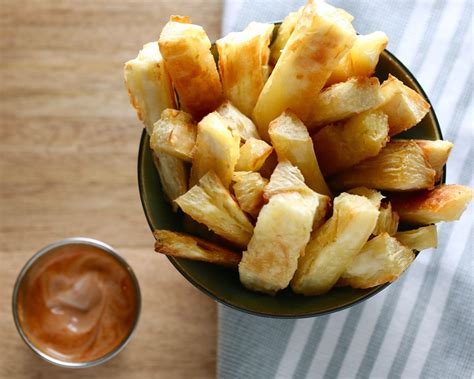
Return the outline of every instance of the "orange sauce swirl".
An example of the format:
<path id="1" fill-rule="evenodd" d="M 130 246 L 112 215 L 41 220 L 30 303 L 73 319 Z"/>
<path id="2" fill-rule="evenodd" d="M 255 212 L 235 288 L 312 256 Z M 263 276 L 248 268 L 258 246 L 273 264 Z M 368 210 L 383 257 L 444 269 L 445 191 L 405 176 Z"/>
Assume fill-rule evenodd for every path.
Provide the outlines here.
<path id="1" fill-rule="evenodd" d="M 85 362 L 97 359 L 116 349 L 130 332 L 138 312 L 138 303 L 134 283 L 128 271 L 112 256 L 94 246 L 78 244 L 74 245 L 62 246 L 43 256 L 29 269 L 22 282 L 18 298 L 18 314 L 20 323 L 28 339 L 40 350 L 52 357 L 69 362 Z"/>

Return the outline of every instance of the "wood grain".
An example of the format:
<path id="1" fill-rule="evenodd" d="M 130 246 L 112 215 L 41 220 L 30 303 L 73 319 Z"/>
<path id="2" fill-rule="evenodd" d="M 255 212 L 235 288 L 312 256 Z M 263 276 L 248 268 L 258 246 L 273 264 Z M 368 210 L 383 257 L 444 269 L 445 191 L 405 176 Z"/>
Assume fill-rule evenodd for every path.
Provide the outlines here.
<path id="1" fill-rule="evenodd" d="M 221 0 L 77 1 L 38 0 L 34 1 L 0 0 L 0 78 L 1 82 L 0 139 L 0 378 L 73 378 L 86 376 L 93 378 L 206 378 L 215 376 L 216 332 L 216 304 L 195 289 L 173 268 L 166 258 L 153 253 L 153 240 L 142 211 L 137 187 L 136 164 L 141 126 L 136 119 L 123 86 L 123 63 L 134 56 L 144 43 L 156 39 L 170 14 L 190 15 L 195 23 L 202 24 L 213 41 L 220 35 Z M 77 371 L 58 368 L 40 360 L 21 341 L 15 329 L 11 314 L 11 292 L 18 272 L 32 254 L 50 242 L 71 236 L 86 236 L 104 241 L 117 248 L 135 270 L 141 285 L 143 304 L 141 319 L 135 335 L 127 348 L 111 361 L 100 367 Z"/>

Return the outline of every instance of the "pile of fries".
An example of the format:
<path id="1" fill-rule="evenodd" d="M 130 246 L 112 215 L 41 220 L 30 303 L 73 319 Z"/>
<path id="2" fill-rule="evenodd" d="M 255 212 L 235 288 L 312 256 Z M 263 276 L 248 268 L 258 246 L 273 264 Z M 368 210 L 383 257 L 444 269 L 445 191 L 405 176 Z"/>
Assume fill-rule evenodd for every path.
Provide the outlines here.
<path id="1" fill-rule="evenodd" d="M 382 31 L 358 36 L 352 25 L 352 15 L 319 0 L 309 0 L 304 7 L 288 15 L 276 31 L 274 25 L 252 22 L 243 32 L 231 33 L 217 41 L 218 64 L 211 52 L 211 42 L 202 27 L 192 24 L 188 17 L 172 16 L 157 41 L 146 44 L 135 59 L 125 64 L 125 80 L 132 104 L 150 136 L 150 144 L 164 193 L 175 211 L 183 211 L 186 219 L 205 225 L 213 234 L 212 242 L 193 235 L 164 230 L 155 230 L 156 252 L 238 268 L 242 284 L 252 290 L 273 294 L 289 286 L 297 293 L 307 295 L 325 294 L 335 286 L 368 288 L 396 280 L 414 259 L 417 251 L 437 246 L 436 222 L 458 220 L 473 195 L 471 189 L 460 185 L 438 185 L 453 144 L 447 141 L 407 140 L 392 138 L 418 124 L 429 111 L 430 106 L 422 96 L 391 75 L 382 83 L 373 75 L 380 55 L 389 41 Z M 399 221 L 414 228 L 400 232 Z"/>

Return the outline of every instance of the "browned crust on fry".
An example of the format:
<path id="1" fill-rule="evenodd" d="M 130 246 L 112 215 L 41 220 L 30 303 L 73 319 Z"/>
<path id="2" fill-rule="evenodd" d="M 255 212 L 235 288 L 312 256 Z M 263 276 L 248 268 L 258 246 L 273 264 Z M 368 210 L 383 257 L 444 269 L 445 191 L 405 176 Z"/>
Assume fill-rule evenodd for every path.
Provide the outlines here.
<path id="1" fill-rule="evenodd" d="M 191 20 L 189 16 L 173 15 L 171 15 L 169 21 L 171 21 L 183 23 L 190 24 L 191 22 Z"/>
<path id="2" fill-rule="evenodd" d="M 261 23 L 251 22 L 243 32 L 231 33 L 217 41 L 216 44 L 219 56 L 218 64 L 224 95 L 228 99 L 243 113 L 247 116 L 250 117 L 259 95 L 264 85 L 267 78 L 264 68 L 268 66 L 269 51 L 269 45 L 274 25 Z"/>
<path id="3" fill-rule="evenodd" d="M 156 240 L 155 245 L 155 250 L 156 252 L 170 256 L 195 260 L 212 263 L 228 267 L 236 268 L 241 260 L 241 254 L 235 252 L 217 245 L 213 243 L 197 237 L 183 233 L 167 231 L 168 230 L 155 230 L 154 235 Z M 178 239 L 183 244 L 189 244 L 189 250 L 179 249 L 173 242 Z M 189 254 L 190 249 L 200 253 L 195 254 Z"/>
<path id="4" fill-rule="evenodd" d="M 264 204 L 264 200 L 263 195 L 265 186 L 268 184 L 268 180 L 264 178 L 257 172 L 234 172 L 233 179 L 233 191 L 241 209 L 249 214 L 256 220 L 260 211 Z"/>
<path id="5" fill-rule="evenodd" d="M 177 198 L 185 193 L 188 188 L 188 170 L 184 161 L 170 155 L 159 152 L 153 152 L 152 156 L 155 167 L 159 175 L 161 185 L 166 199 L 171 205 L 173 212 L 177 212 L 178 208 L 174 201 Z"/>
<path id="6" fill-rule="evenodd" d="M 388 143 L 377 156 L 368 159 L 346 170 L 331 177 L 329 180 L 331 187 L 340 190 L 361 186 L 382 190 L 393 191 L 411 191 L 434 188 L 436 171 L 433 170 L 420 147 L 414 142 L 410 140 L 395 140 Z"/>
<path id="7" fill-rule="evenodd" d="M 259 171 L 268 157 L 273 151 L 273 147 L 269 144 L 262 140 L 253 138 L 249 138 L 240 148 L 240 155 L 238 160 L 235 166 L 235 171 Z"/>
<path id="8" fill-rule="evenodd" d="M 160 51 L 179 98 L 181 106 L 184 110 L 191 114 L 198 120 L 208 113 L 216 109 L 222 103 L 222 88 L 216 64 L 211 52 L 211 43 L 204 29 L 200 26 L 184 22 L 180 18 L 179 22 L 172 20 L 167 23 L 161 33 L 158 43 Z"/>
<path id="9" fill-rule="evenodd" d="M 253 226 L 245 214 L 227 188 L 223 186 L 222 182 L 214 171 L 210 171 L 200 179 L 197 185 L 193 186 L 184 194 L 179 197 L 175 201 L 183 211 L 190 216 L 196 221 L 206 225 L 217 234 L 229 241 L 243 248 L 248 244 L 253 232 Z"/>
<path id="10" fill-rule="evenodd" d="M 273 147 L 277 154 L 279 161 L 286 160 L 290 162 L 300 170 L 308 187 L 321 194 L 332 197 L 331 192 L 321 172 L 315 152 L 313 143 L 306 127 L 303 123 L 293 112 L 287 110 L 270 123 L 268 131 Z"/>
<path id="11" fill-rule="evenodd" d="M 413 250 L 420 251 L 431 248 L 436 248 L 438 245 L 437 233 L 437 229 L 436 225 L 431 225 L 425 226 L 415 229 L 399 232 L 393 236 L 403 245 Z"/>
<path id="12" fill-rule="evenodd" d="M 443 140 L 429 141 L 431 140 L 413 140 L 422 150 L 425 156 L 429 163 L 436 172 L 436 176 L 435 180 L 438 181 L 441 177 L 443 173 L 443 168 L 447 161 L 451 151 L 454 145 L 451 142 Z"/>
<path id="13" fill-rule="evenodd" d="M 175 108 L 176 106 L 174 93 L 170 77 L 165 67 L 165 63 L 161 56 L 156 42 L 151 42 L 145 44 L 138 54 L 137 57 L 125 63 L 124 70 L 124 75 L 125 85 L 130 98 L 130 102 L 135 110 L 138 117 L 143 123 L 147 131 L 151 136 L 153 129 L 153 125 L 160 117 L 161 112 L 167 108 Z"/>
<path id="14" fill-rule="evenodd" d="M 362 113 L 342 122 L 326 126 L 313 135 L 314 146 L 317 158 L 322 171 L 326 176 L 330 176 L 347 169 L 359 163 L 364 160 L 378 155 L 383 147 L 388 143 L 388 127 L 387 116 L 382 112 L 378 110 L 372 111 Z"/>
<path id="15" fill-rule="evenodd" d="M 398 194 L 393 194 L 390 196 L 393 209 L 400 215 L 400 220 L 420 224 L 425 224 L 442 221 L 453 221 L 459 219 L 467 205 L 472 198 L 472 189 L 463 185 L 451 184 L 449 185 L 441 185 L 432 190 L 419 191 L 414 193 Z"/>
<path id="16" fill-rule="evenodd" d="M 307 123 L 308 128 L 312 131 L 318 130 L 324 125 L 345 119 L 368 110 L 373 109 L 381 104 L 384 99 L 381 92 L 379 80 L 375 77 L 368 78 L 362 77 L 357 77 L 347 80 L 346 82 L 338 83 L 321 91 L 316 98 Z"/>
<path id="17" fill-rule="evenodd" d="M 388 79 L 382 83 L 381 89 L 385 98 L 384 102 L 379 108 L 388 115 L 390 128 L 389 135 L 392 136 L 407 130 L 418 124 L 430 110 L 430 104 L 424 99 L 422 95 L 405 85 L 390 73 Z"/>
<path id="18" fill-rule="evenodd" d="M 338 286 L 343 286 L 348 285 L 354 288 L 369 288 L 389 282 L 393 282 L 408 268 L 415 258 L 413 251 L 409 248 L 403 245 L 397 240 L 386 233 L 383 233 L 367 242 L 343 275 L 338 279 Z"/>
<path id="19" fill-rule="evenodd" d="M 335 8 L 324 2 L 318 2 L 310 0 L 303 9 L 295 28 L 286 44 L 276 65 L 260 94 L 253 112 L 253 117 L 262 138 L 268 141 L 268 125 L 286 109 L 290 109 L 306 122 L 311 110 L 314 97 L 322 88 L 340 59 L 350 50 L 356 38 L 356 33 L 348 19 Z"/>

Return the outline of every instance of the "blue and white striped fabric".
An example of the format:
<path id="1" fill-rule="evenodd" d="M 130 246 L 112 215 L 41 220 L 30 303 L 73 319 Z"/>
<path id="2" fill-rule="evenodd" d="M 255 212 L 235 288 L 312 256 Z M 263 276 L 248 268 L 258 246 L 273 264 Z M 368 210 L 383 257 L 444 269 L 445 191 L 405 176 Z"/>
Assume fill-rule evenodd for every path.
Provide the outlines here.
<path id="1" fill-rule="evenodd" d="M 470 378 L 474 376 L 473 263 L 472 249 L 473 221 L 473 208 L 472 204 L 459 222 L 439 225 L 439 249 L 422 252 L 401 279 L 384 291 L 364 303 L 334 314 L 313 319 L 285 320 L 262 318 L 242 313 L 219 305 L 218 374 L 221 378 Z M 437 113 L 445 138 L 455 144 L 448 165 L 447 182 L 473 186 L 472 138 L 473 122 L 472 0 L 328 0 L 334 5 L 342 7 L 355 16 L 354 26 L 361 34 L 379 30 L 386 32 L 390 39 L 388 49 L 401 59 L 415 75 L 430 98 Z M 223 34 L 243 29 L 249 21 L 270 21 L 282 19 L 286 14 L 302 5 L 305 1 L 289 0 L 226 0 L 224 10 Z"/>

